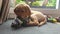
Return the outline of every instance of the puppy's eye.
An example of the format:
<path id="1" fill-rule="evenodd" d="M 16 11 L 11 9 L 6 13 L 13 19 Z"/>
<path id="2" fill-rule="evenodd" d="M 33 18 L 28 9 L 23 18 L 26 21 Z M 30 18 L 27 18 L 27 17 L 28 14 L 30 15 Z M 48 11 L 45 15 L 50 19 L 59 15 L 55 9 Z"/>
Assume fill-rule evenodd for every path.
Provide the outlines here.
<path id="1" fill-rule="evenodd" d="M 23 12 L 25 11 L 20 11 Z"/>
<path id="2" fill-rule="evenodd" d="M 23 12 L 25 11 L 19 10 L 17 11 L 22 12 Z"/>

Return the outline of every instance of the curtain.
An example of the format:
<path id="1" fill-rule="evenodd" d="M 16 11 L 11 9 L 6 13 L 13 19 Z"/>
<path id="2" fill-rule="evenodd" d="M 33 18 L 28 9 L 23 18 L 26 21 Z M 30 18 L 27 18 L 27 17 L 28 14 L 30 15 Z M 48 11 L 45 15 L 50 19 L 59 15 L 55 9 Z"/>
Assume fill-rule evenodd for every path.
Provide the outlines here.
<path id="1" fill-rule="evenodd" d="M 0 0 L 0 13 L 1 11 L 2 0 Z"/>
<path id="2" fill-rule="evenodd" d="M 2 5 L 0 15 L 0 24 L 2 24 L 6 19 L 9 12 L 9 0 L 2 0 Z"/>

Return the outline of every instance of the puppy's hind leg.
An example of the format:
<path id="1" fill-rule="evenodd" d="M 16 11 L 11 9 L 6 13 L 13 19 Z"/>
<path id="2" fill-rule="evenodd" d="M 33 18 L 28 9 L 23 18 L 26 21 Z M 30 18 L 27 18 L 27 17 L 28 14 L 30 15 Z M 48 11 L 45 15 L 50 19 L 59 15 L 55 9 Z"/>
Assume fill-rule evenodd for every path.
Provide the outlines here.
<path id="1" fill-rule="evenodd" d="M 38 25 L 38 26 L 42 26 L 42 25 L 46 24 L 47 21 L 45 17 Z"/>
<path id="2" fill-rule="evenodd" d="M 31 19 L 33 20 L 29 20 L 30 22 L 26 24 L 29 26 L 37 26 L 39 23 L 37 18 L 35 17 L 37 16 L 31 16 Z"/>

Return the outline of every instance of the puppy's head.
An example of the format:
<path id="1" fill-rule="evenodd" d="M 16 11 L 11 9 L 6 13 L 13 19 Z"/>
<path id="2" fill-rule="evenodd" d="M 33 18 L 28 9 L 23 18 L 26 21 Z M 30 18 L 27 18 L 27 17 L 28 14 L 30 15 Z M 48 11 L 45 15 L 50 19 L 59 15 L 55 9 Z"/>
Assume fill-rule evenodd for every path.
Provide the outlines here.
<path id="1" fill-rule="evenodd" d="M 17 16 L 23 18 L 29 17 L 31 14 L 30 8 L 29 5 L 25 4 L 19 4 L 15 7 L 14 11 Z"/>

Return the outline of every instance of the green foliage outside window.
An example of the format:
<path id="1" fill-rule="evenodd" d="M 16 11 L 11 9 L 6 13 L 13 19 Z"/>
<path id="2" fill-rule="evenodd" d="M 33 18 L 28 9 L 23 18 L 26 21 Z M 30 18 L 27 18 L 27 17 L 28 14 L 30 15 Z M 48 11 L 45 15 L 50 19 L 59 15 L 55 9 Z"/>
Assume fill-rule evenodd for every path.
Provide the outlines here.
<path id="1" fill-rule="evenodd" d="M 50 6 L 51 7 L 55 7 L 56 5 L 56 0 L 48 0 L 48 4 L 45 6 L 49 7 Z M 43 0 L 39 0 L 41 1 L 36 1 L 32 3 L 32 6 L 42 6 L 42 4 Z"/>
<path id="2" fill-rule="evenodd" d="M 24 0 L 16 0 L 16 4 L 22 3 L 26 3 L 25 2 Z"/>
<path id="3" fill-rule="evenodd" d="M 47 7 L 55 7 L 56 5 L 56 0 L 48 0 L 48 2 L 46 6 Z M 32 2 L 31 6 L 42 6 L 43 0 L 37 0 L 33 2 Z M 21 3 L 25 3 L 25 0 L 16 0 L 16 4 Z"/>
<path id="4" fill-rule="evenodd" d="M 49 0 L 48 4 L 46 5 L 47 7 L 50 6 L 54 6 L 55 8 L 56 4 L 56 0 Z"/>

